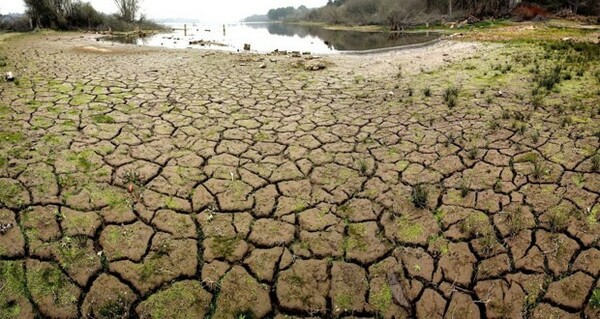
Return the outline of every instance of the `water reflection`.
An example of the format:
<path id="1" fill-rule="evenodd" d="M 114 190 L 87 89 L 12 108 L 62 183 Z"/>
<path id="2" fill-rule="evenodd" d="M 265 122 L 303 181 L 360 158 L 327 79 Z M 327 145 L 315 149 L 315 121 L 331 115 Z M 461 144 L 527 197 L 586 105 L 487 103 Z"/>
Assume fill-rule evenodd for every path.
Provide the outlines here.
<path id="1" fill-rule="evenodd" d="M 241 51 L 246 43 L 251 44 L 252 50 L 260 52 L 269 52 L 275 50 L 302 51 L 309 51 L 315 53 L 332 53 L 346 51 L 359 51 L 400 46 L 428 42 L 439 37 L 437 33 L 408 33 L 386 32 L 364 32 L 340 30 L 330 30 L 317 26 L 279 23 L 250 23 L 246 24 L 239 24 L 212 26 L 188 25 L 185 35 L 181 24 L 172 34 L 160 34 L 141 38 L 133 37 L 110 37 L 105 40 L 148 46 L 160 46 L 174 48 L 196 47 L 235 51 Z"/>

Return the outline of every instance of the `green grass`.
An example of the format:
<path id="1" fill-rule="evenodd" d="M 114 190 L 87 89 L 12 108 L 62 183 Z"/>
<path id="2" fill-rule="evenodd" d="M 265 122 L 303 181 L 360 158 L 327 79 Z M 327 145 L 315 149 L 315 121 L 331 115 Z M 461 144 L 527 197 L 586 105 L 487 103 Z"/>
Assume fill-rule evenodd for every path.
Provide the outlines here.
<path id="1" fill-rule="evenodd" d="M 387 284 L 383 284 L 380 290 L 370 295 L 369 299 L 369 303 L 375 308 L 378 313 L 383 314 L 388 310 L 392 303 L 392 292 L 391 287 Z"/>
<path id="2" fill-rule="evenodd" d="M 569 216 L 567 211 L 563 207 L 558 206 L 550 210 L 548 214 L 548 222 L 551 232 L 559 232 L 567 228 L 569 220 Z"/>
<path id="3" fill-rule="evenodd" d="M 444 92 L 443 98 L 449 108 L 453 108 L 457 105 L 457 101 L 459 92 L 460 91 L 458 87 L 453 85 L 450 85 Z"/>
<path id="4" fill-rule="evenodd" d="M 211 242 L 210 246 L 217 256 L 221 256 L 226 258 L 231 256 L 235 250 L 240 238 L 235 237 L 215 236 Z"/>
<path id="5" fill-rule="evenodd" d="M 469 215 L 466 219 L 461 222 L 460 227 L 461 231 L 471 236 L 478 236 L 486 234 L 490 231 L 489 228 L 489 223 L 487 215 L 481 212 L 477 212 Z"/>
<path id="6" fill-rule="evenodd" d="M 118 295 L 115 299 L 113 299 L 100 306 L 98 310 L 97 309 L 97 314 L 99 319 L 107 319 L 128 318 L 129 316 L 129 306 L 130 308 L 129 302 L 125 300 L 122 296 Z"/>
<path id="7" fill-rule="evenodd" d="M 28 269 L 27 276 L 27 285 L 32 296 L 36 299 L 41 299 L 50 295 L 56 305 L 66 307 L 74 305 L 77 303 L 77 296 L 72 293 L 70 288 L 73 286 L 69 281 L 69 280 L 59 269 L 49 265 L 40 265 L 39 269 Z"/>
<path id="8" fill-rule="evenodd" d="M 422 235 L 424 231 L 424 227 L 419 224 L 410 221 L 404 216 L 399 219 L 398 224 L 398 230 L 397 235 L 399 240 L 412 241 L 416 240 Z"/>
<path id="9" fill-rule="evenodd" d="M 22 132 L 15 132 L 3 131 L 1 132 L 0 133 L 0 143 L 5 142 L 9 143 L 10 144 L 16 144 L 22 142 L 25 138 Z"/>
<path id="10" fill-rule="evenodd" d="M 75 154 L 73 154 L 67 157 L 67 160 L 75 164 L 76 167 L 80 170 L 86 172 L 90 171 L 93 167 L 93 163 L 91 162 L 90 158 L 93 152 L 94 151 L 85 151 Z"/>
<path id="11" fill-rule="evenodd" d="M 3 289 L 0 289 L 0 318 L 19 318 L 20 316 L 21 310 L 18 303 L 12 303 L 10 299 L 20 299 L 18 298 L 26 299 L 25 273 L 22 262 L 18 261 L 0 261 L 0 286 Z"/>
<path id="12" fill-rule="evenodd" d="M 352 305 L 352 296 L 346 293 L 340 293 L 342 294 L 337 294 L 334 298 L 334 304 L 338 307 L 345 311 L 349 310 Z"/>
<path id="13" fill-rule="evenodd" d="M 366 229 L 365 225 L 361 224 L 348 224 L 348 235 L 344 241 L 344 246 L 345 250 L 354 250 L 365 251 L 368 249 L 367 244 L 364 238 L 366 234 Z"/>
<path id="14" fill-rule="evenodd" d="M 182 319 L 186 318 L 194 312 L 196 307 L 201 308 L 199 291 L 203 290 L 198 282 L 187 282 L 177 282 L 170 287 L 151 296 L 145 301 L 141 303 L 142 317 L 146 317 L 156 319 Z M 180 310 L 173 307 L 182 307 Z"/>
<path id="15" fill-rule="evenodd" d="M 11 206 L 20 205 L 18 196 L 22 191 L 21 187 L 18 183 L 14 182 L 11 183 L 7 180 L 0 180 L 0 203 L 7 206 Z"/>
<path id="16" fill-rule="evenodd" d="M 108 115 L 102 114 L 97 114 L 92 117 L 92 121 L 95 123 L 100 124 L 113 124 L 116 122 L 114 118 Z"/>
<path id="17" fill-rule="evenodd" d="M 421 185 L 416 185 L 412 190 L 411 197 L 411 201 L 416 208 L 424 208 L 427 206 L 427 202 L 429 194 L 429 193 L 425 186 Z"/>
<path id="18" fill-rule="evenodd" d="M 590 296 L 589 304 L 592 308 L 596 309 L 600 308 L 600 288 L 595 288 L 593 292 L 591 298 Z"/>

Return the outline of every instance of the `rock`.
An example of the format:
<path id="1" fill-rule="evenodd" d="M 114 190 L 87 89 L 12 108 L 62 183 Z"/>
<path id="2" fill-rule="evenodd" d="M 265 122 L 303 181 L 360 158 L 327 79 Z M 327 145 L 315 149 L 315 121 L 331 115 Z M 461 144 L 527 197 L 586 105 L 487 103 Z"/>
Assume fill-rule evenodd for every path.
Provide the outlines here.
<path id="1" fill-rule="evenodd" d="M 321 70 L 326 68 L 325 62 L 313 60 L 305 63 L 304 66 L 305 70 L 310 71 L 316 71 Z"/>
<path id="2" fill-rule="evenodd" d="M 251 50 L 251 45 L 249 44 L 244 44 L 244 50 L 247 51 Z"/>
<path id="3" fill-rule="evenodd" d="M 15 79 L 15 78 L 12 72 L 11 73 L 10 71 L 5 73 L 5 77 L 6 81 L 14 81 Z"/>
<path id="4" fill-rule="evenodd" d="M 266 68 L 266 64 L 263 63 L 259 65 L 259 68 L 264 69 Z"/>

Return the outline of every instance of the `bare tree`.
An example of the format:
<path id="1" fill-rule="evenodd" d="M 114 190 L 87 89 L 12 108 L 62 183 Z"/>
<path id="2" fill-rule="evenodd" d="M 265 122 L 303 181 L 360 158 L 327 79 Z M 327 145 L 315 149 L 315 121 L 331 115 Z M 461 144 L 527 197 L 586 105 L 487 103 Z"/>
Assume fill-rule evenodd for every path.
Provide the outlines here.
<path id="1" fill-rule="evenodd" d="M 135 18 L 140 7 L 140 0 L 114 0 L 115 3 L 119 11 L 119 13 L 122 19 L 128 22 L 132 22 L 135 21 Z"/>

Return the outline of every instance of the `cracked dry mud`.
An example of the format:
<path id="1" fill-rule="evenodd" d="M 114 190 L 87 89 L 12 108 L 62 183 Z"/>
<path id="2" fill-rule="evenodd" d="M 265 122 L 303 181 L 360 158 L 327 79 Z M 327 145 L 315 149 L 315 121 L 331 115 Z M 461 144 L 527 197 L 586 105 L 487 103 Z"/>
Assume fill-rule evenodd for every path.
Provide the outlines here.
<path id="1" fill-rule="evenodd" d="M 0 83 L 0 223 L 18 225 L 0 236 L 0 317 L 5 318 L 273 318 L 311 317 L 448 318 L 597 318 L 600 312 L 589 303 L 600 274 L 600 177 L 597 166 L 600 122 L 594 70 L 600 70 L 599 61 L 591 62 L 583 75 L 560 84 L 537 109 L 526 98 L 534 85 L 523 55 L 540 56 L 544 53 L 535 46 L 445 42 L 429 48 L 364 57 L 330 56 L 327 69 L 311 73 L 300 66 L 305 58 L 181 50 L 177 51 L 106 45 L 92 51 L 93 39 L 67 33 L 14 38 L 0 47 L 19 76 L 20 84 Z M 451 109 L 444 101 L 444 90 L 452 83 L 460 86 L 457 105 Z M 496 65 L 514 65 L 501 71 Z"/>

